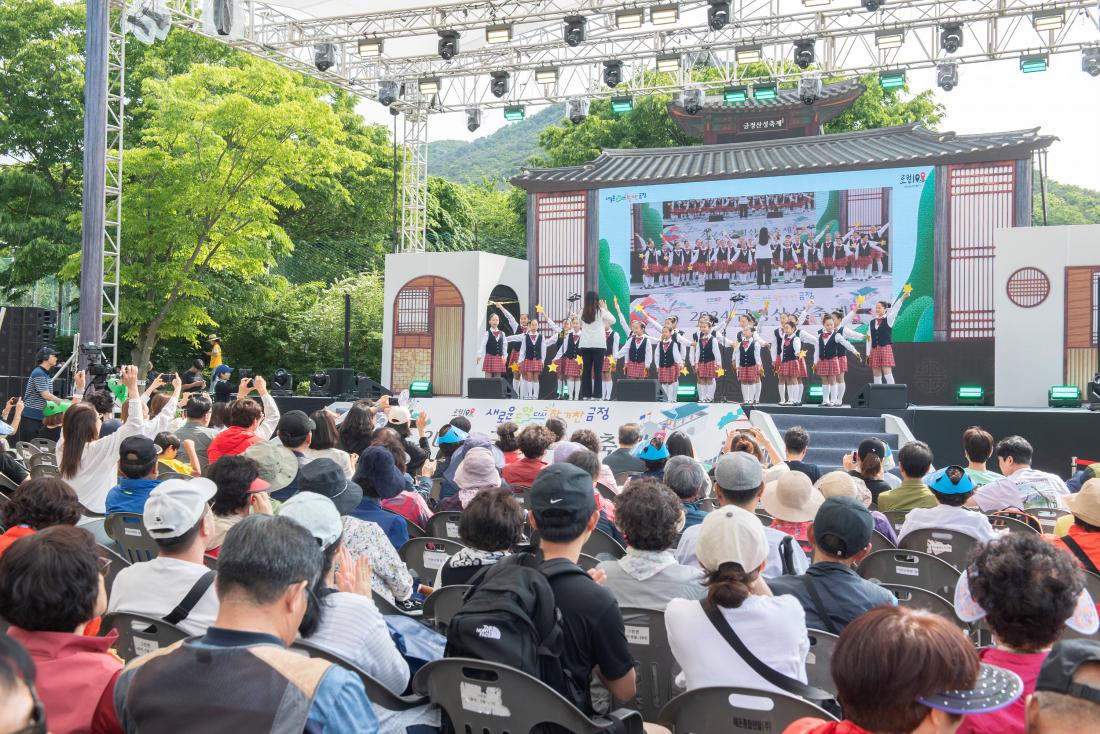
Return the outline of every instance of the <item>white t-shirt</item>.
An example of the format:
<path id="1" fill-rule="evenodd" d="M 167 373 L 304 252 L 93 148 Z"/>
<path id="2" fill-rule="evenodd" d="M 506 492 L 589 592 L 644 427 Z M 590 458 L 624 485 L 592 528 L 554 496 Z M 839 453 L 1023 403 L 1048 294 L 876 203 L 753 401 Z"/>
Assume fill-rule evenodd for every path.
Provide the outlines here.
<path id="1" fill-rule="evenodd" d="M 597 311 L 595 320 L 591 323 L 587 323 L 581 320 L 581 330 L 578 344 L 578 348 L 606 348 L 606 342 L 605 319 L 614 322 L 614 317 L 607 309 L 601 309 Z"/>
<path id="2" fill-rule="evenodd" d="M 899 541 L 910 532 L 925 529 L 944 529 L 967 535 L 983 543 L 992 540 L 997 535 L 986 516 L 979 512 L 941 504 L 934 508 L 918 508 L 910 510 L 906 515 L 898 536 Z"/>
<path id="3" fill-rule="evenodd" d="M 743 687 L 784 693 L 756 673 L 734 650 L 708 619 L 698 600 L 672 599 L 665 610 L 666 627 L 672 652 L 683 671 L 676 681 L 690 690 L 711 686 Z M 737 609 L 721 609 L 727 621 L 753 655 L 773 669 L 789 677 L 806 682 L 805 660 L 810 648 L 804 612 L 796 597 L 788 595 L 774 597 L 751 595 Z"/>
<path id="4" fill-rule="evenodd" d="M 769 527 L 764 527 L 765 535 L 769 545 L 765 569 L 761 574 L 764 579 L 777 577 L 783 575 L 782 561 L 780 553 L 780 545 L 787 534 Z M 695 551 L 701 527 L 701 523 L 686 529 L 683 533 L 675 552 L 677 561 L 682 565 L 699 566 Z M 806 554 L 800 547 L 797 542 L 792 540 L 792 564 L 795 575 L 801 575 L 809 568 L 810 562 Z"/>
<path id="5" fill-rule="evenodd" d="M 151 560 L 134 564 L 120 571 L 114 581 L 108 605 L 108 613 L 126 612 L 161 618 L 169 614 L 183 599 L 195 584 L 208 570 L 204 565 L 161 556 Z M 219 602 L 215 590 L 215 584 L 211 584 L 187 617 L 177 625 L 191 635 L 203 635 L 208 627 L 214 624 L 219 608 Z"/>
<path id="6" fill-rule="evenodd" d="M 978 488 L 973 498 L 982 512 L 991 512 L 1012 507 L 1023 509 L 1042 508 L 1050 507 L 1068 509 L 1063 499 L 1069 492 L 1064 482 L 1057 476 L 1028 467 L 1019 470 L 1008 476 Z"/>

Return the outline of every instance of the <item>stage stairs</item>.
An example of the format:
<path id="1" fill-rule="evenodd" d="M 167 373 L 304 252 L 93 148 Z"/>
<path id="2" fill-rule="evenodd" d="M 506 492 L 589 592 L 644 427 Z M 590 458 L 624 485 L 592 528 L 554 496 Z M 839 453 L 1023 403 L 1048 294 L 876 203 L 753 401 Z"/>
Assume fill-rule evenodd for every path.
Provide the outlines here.
<path id="1" fill-rule="evenodd" d="M 810 435 L 810 444 L 805 461 L 819 465 L 823 472 L 841 469 L 843 455 L 856 449 L 863 440 L 873 437 L 880 438 L 896 453 L 899 447 L 898 419 L 891 416 L 857 416 L 825 413 L 812 414 L 774 413 L 765 414 L 773 424 L 778 437 L 776 448 L 783 452 L 782 434 L 793 426 L 802 426 Z M 752 414 L 753 422 L 757 424 L 757 416 L 765 411 L 754 410 Z M 900 443 L 905 443 L 909 439 L 903 436 Z"/>

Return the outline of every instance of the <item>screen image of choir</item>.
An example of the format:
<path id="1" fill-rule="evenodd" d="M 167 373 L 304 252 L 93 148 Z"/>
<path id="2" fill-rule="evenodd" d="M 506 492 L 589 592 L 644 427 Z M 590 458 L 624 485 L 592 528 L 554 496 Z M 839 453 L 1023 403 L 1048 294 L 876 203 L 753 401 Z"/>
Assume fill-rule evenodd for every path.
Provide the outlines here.
<path id="1" fill-rule="evenodd" d="M 768 216 L 770 214 L 794 211 L 810 211 L 814 210 L 815 192 L 799 192 L 795 193 L 724 197 L 670 201 L 663 204 L 664 218 L 678 220 L 703 218 L 708 219 L 715 215 L 727 216 L 735 214 L 742 219 Z"/>
<path id="2" fill-rule="evenodd" d="M 867 341 L 867 360 L 875 382 L 892 383 L 895 363 L 891 330 L 910 289 L 906 288 L 893 304 L 881 301 L 873 306 L 867 337 L 849 327 L 858 312 L 825 312 L 816 325 L 804 324 L 814 299 L 807 301 L 806 308 L 795 314 L 780 314 L 779 325 L 770 336 L 758 333 L 756 316 L 748 312 L 737 314 L 731 309 L 724 324 L 715 316 L 703 315 L 690 335 L 680 328 L 675 314 L 659 322 L 636 304 L 628 322 L 616 298 L 614 315 L 601 300 L 598 318 L 602 319 L 604 344 L 598 370 L 602 386 L 586 395 L 581 389 L 582 365 L 582 320 L 570 314 L 561 325 L 546 317 L 541 304 L 531 316 L 521 315 L 519 323 L 496 302 L 513 332 L 507 335 L 502 329 L 498 313 L 492 313 L 479 348 L 478 361 L 486 377 L 505 377 L 510 370 L 516 394 L 523 399 L 537 399 L 540 376 L 545 369 L 557 374 L 567 398 L 611 399 L 615 371 L 627 379 L 657 379 L 666 401 L 675 401 L 680 379 L 694 373 L 700 402 L 714 401 L 717 378 L 725 376 L 722 347 L 732 350 L 731 359 L 745 404 L 759 403 L 765 371 L 764 351 L 770 351 L 773 370 L 779 384 L 780 405 L 801 405 L 805 381 L 812 370 L 823 382 L 822 406 L 841 406 L 849 357 L 865 360 L 852 341 Z M 616 321 L 630 332 L 624 342 L 612 327 Z M 805 361 L 812 348 L 812 364 Z M 736 315 L 738 327 L 730 327 Z"/>

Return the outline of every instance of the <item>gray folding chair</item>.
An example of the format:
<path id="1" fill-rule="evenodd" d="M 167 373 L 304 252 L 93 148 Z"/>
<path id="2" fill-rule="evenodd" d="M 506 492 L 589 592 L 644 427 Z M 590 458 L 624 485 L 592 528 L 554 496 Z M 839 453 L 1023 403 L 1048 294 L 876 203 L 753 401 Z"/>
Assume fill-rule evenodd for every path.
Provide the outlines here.
<path id="1" fill-rule="evenodd" d="M 636 695 L 634 699 L 625 703 L 640 712 L 645 721 L 655 721 L 662 708 L 677 695 L 682 692 L 673 682 L 680 668 L 671 652 L 663 612 L 638 608 L 622 607 L 620 611 L 623 619 L 628 644 L 635 662 L 636 677 Z"/>
<path id="2" fill-rule="evenodd" d="M 600 560 L 594 557 L 584 553 L 581 553 L 577 564 L 584 570 L 587 571 L 594 569 L 600 564 Z"/>
<path id="3" fill-rule="evenodd" d="M 441 538 L 457 541 L 460 539 L 459 530 L 459 523 L 461 512 L 453 511 L 436 512 L 426 525 L 424 535 L 428 537 Z"/>
<path id="4" fill-rule="evenodd" d="M 836 687 L 831 675 L 830 663 L 838 639 L 838 635 L 815 629 L 807 629 L 811 647 L 806 660 L 806 668 L 809 685 L 831 693 L 836 694 Z"/>
<path id="5" fill-rule="evenodd" d="M 520 504 L 520 506 L 526 509 L 528 505 L 528 498 L 531 488 L 529 485 L 511 485 L 514 499 Z"/>
<path id="6" fill-rule="evenodd" d="M 891 550 L 897 547 L 884 534 L 876 530 L 872 531 L 871 543 L 872 551 L 885 550 Z"/>
<path id="7" fill-rule="evenodd" d="M 178 627 L 160 619 L 132 613 L 118 612 L 106 615 L 102 619 L 100 630 L 101 635 L 112 629 L 118 630 L 119 635 L 115 648 L 118 655 L 126 662 L 188 638 L 189 634 Z"/>
<path id="8" fill-rule="evenodd" d="M 1035 517 L 1042 525 L 1044 533 L 1051 534 L 1054 532 L 1055 526 L 1058 520 L 1062 517 L 1070 514 L 1069 511 L 1058 508 L 1035 508 L 1027 511 L 1028 513 Z"/>
<path id="9" fill-rule="evenodd" d="M 433 477 L 430 490 L 429 491 L 428 503 L 433 509 L 438 502 L 439 502 L 441 493 L 443 478 L 441 477 Z"/>
<path id="10" fill-rule="evenodd" d="M 896 510 L 892 511 L 883 511 L 884 515 L 893 528 L 896 534 L 898 534 L 908 512 L 908 510 Z"/>
<path id="11" fill-rule="evenodd" d="M 216 571 L 218 563 L 217 557 L 209 553 L 205 553 L 203 559 L 204 566 L 210 570 Z"/>
<path id="12" fill-rule="evenodd" d="M 1000 515 L 990 515 L 989 520 L 992 527 L 996 530 L 1004 530 L 1015 533 L 1040 533 L 1035 528 L 1024 522 L 1011 517 Z M 1029 515 L 1036 510 L 1028 510 Z"/>
<path id="13" fill-rule="evenodd" d="M 948 599 L 925 589 L 901 584 L 883 583 L 883 587 L 891 591 L 897 599 L 900 606 L 923 610 L 942 616 L 965 630 L 969 631 L 969 626 L 957 618 L 953 604 Z"/>
<path id="14" fill-rule="evenodd" d="M 47 453 L 52 456 L 56 451 L 56 442 L 52 440 L 43 438 L 35 438 L 30 441 L 30 444 L 37 448 L 39 451 Z"/>
<path id="15" fill-rule="evenodd" d="M 31 443 L 20 441 L 15 444 L 15 449 L 26 466 L 31 457 L 42 452 L 38 447 Z"/>
<path id="16" fill-rule="evenodd" d="M 979 544 L 977 540 L 970 536 L 953 530 L 937 528 L 931 528 L 912 531 L 899 540 L 899 549 L 919 551 L 940 558 L 960 570 L 965 569 L 970 554 Z"/>
<path id="17" fill-rule="evenodd" d="M 1085 578 L 1085 587 L 1092 597 L 1094 601 L 1100 599 L 1100 576 L 1087 571 L 1082 571 Z M 1100 640 L 1100 631 L 1091 635 L 1086 635 L 1065 627 L 1059 639 L 1087 639 Z"/>
<path id="18" fill-rule="evenodd" d="M 622 487 L 633 477 L 640 474 L 640 472 L 632 471 L 625 471 L 614 474 L 615 481 L 619 487 Z"/>
<path id="19" fill-rule="evenodd" d="M 860 576 L 876 583 L 912 586 L 924 589 L 945 598 L 953 598 L 954 590 L 960 571 L 943 560 L 919 551 L 898 549 L 873 552 L 860 562 L 857 569 Z"/>
<path id="20" fill-rule="evenodd" d="M 174 471 L 168 470 L 166 471 L 158 471 L 158 480 L 163 481 L 170 479 L 179 479 L 190 480 L 192 476 Z"/>
<path id="21" fill-rule="evenodd" d="M 28 469 L 30 469 L 36 466 L 45 464 L 56 468 L 57 464 L 56 456 L 52 453 L 38 453 L 36 454 L 32 454 L 27 460 L 26 465 Z"/>
<path id="22" fill-rule="evenodd" d="M 635 711 L 620 709 L 604 716 L 589 718 L 560 694 L 539 680 L 511 667 L 484 661 L 462 658 L 447 658 L 428 663 L 417 672 L 412 683 L 415 692 L 427 696 L 444 710 L 454 731 L 482 734 L 526 733 L 538 725 L 553 723 L 575 734 L 597 734 L 620 722 L 626 734 L 641 734 L 643 727 L 642 717 Z"/>
<path id="23" fill-rule="evenodd" d="M 132 564 L 112 549 L 99 543 L 97 546 L 97 552 L 100 556 L 109 560 L 110 565 L 104 579 L 105 590 L 109 599 L 113 585 L 114 579 L 120 571 L 130 566 Z"/>
<path id="24" fill-rule="evenodd" d="M 435 589 L 425 600 L 423 607 L 423 621 L 431 624 L 441 633 L 445 634 L 447 626 L 454 615 L 463 606 L 464 596 L 471 587 L 470 585 L 451 585 Z"/>
<path id="25" fill-rule="evenodd" d="M 291 646 L 292 650 L 304 652 L 311 658 L 316 658 L 328 661 L 357 674 L 362 682 L 371 703 L 387 710 L 394 711 L 406 710 L 429 703 L 428 698 L 421 696 L 403 696 L 393 693 L 374 677 L 343 657 L 328 651 L 313 644 L 307 640 L 298 639 Z"/>
<path id="26" fill-rule="evenodd" d="M 699 500 L 695 503 L 700 510 L 707 513 L 714 511 L 718 507 L 717 500 L 713 498 L 708 497 Z M 769 525 L 771 519 L 769 517 Z"/>
<path id="27" fill-rule="evenodd" d="M 51 464 L 41 463 L 28 468 L 31 479 L 40 479 L 50 477 L 59 477 L 59 470 L 57 466 Z"/>
<path id="28" fill-rule="evenodd" d="M 603 531 L 597 528 L 593 532 L 582 548 L 582 552 L 593 557 L 599 558 L 600 554 L 607 554 L 616 559 L 622 558 L 625 554 L 625 548 L 609 535 Z"/>
<path id="29" fill-rule="evenodd" d="M 612 501 L 617 497 L 617 493 L 613 490 L 602 483 L 597 483 L 596 488 L 600 495 L 605 499 Z"/>
<path id="30" fill-rule="evenodd" d="M 754 512 L 764 526 L 767 527 L 771 525 L 774 520 L 774 518 L 770 515 L 764 511 L 759 509 Z"/>
<path id="31" fill-rule="evenodd" d="M 731 724 L 736 720 L 736 730 L 756 732 L 781 732 L 799 718 L 810 717 L 831 721 L 837 720 L 825 710 L 803 699 L 785 694 L 746 688 L 722 687 L 705 687 L 686 692 L 673 699 L 660 713 L 657 721 L 672 727 L 675 734 L 707 734 L 733 731 Z"/>
<path id="32" fill-rule="evenodd" d="M 4 474 L 0 473 L 0 491 L 6 494 L 9 494 L 17 489 L 18 485 L 12 480 Z"/>
<path id="33" fill-rule="evenodd" d="M 446 562 L 449 557 L 464 547 L 461 543 L 447 539 L 431 537 L 411 538 L 405 543 L 399 551 L 399 555 L 412 573 L 418 576 L 421 582 L 429 585 L 433 584 L 438 571 Z"/>
<path id="34" fill-rule="evenodd" d="M 134 513 L 114 513 L 106 518 L 104 525 L 105 532 L 118 543 L 122 551 L 122 556 L 131 563 L 146 561 L 159 555 L 159 547 L 153 539 L 144 528 L 142 515 Z"/>

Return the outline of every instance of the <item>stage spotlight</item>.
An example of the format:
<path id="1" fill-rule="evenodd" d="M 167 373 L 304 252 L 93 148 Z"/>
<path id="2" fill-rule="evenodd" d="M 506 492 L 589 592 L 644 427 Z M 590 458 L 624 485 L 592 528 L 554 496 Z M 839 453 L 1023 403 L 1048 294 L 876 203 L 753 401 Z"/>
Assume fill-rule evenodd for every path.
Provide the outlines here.
<path id="1" fill-rule="evenodd" d="M 1048 391 L 1048 406 L 1053 408 L 1057 407 L 1078 408 L 1081 404 L 1081 392 L 1079 387 L 1074 385 L 1051 386 Z"/>
<path id="2" fill-rule="evenodd" d="M 825 6 L 830 4 L 832 0 L 803 0 L 803 5 L 808 8 L 819 7 Z"/>
<path id="3" fill-rule="evenodd" d="M 869 12 L 876 12 L 881 6 L 885 4 L 885 0 L 862 0 L 861 4 L 863 8 Z"/>
<path id="4" fill-rule="evenodd" d="M 963 46 L 963 30 L 961 24 L 946 24 L 940 27 L 940 44 L 942 49 L 948 53 L 955 53 Z"/>
<path id="5" fill-rule="evenodd" d="M 1055 31 L 1059 30 L 1064 26 L 1065 20 L 1065 11 L 1057 10 L 1052 11 L 1037 11 L 1032 14 L 1032 19 L 1034 27 L 1036 31 Z"/>
<path id="6" fill-rule="evenodd" d="M 698 393 L 697 386 L 693 384 L 681 384 L 677 386 L 676 396 L 678 401 L 683 402 L 696 402 L 698 399 Z"/>
<path id="7" fill-rule="evenodd" d="M 383 40 L 380 38 L 364 38 L 359 40 L 357 48 L 359 55 L 365 57 L 380 57 L 383 52 Z"/>
<path id="8" fill-rule="evenodd" d="M 1081 68 L 1085 72 L 1094 77 L 1100 76 L 1100 47 L 1090 47 L 1082 50 Z"/>
<path id="9" fill-rule="evenodd" d="M 579 16 L 572 16 L 564 19 L 564 26 L 563 33 L 565 43 L 571 47 L 576 47 L 585 40 L 586 18 Z"/>
<path id="10" fill-rule="evenodd" d="M 654 25 L 664 25 L 676 23 L 679 18 L 679 9 L 678 5 L 673 4 L 671 5 L 659 6 L 653 7 L 650 11 L 650 22 Z"/>
<path id="11" fill-rule="evenodd" d="M 956 392 L 956 405 L 984 405 L 986 400 L 983 386 L 959 386 Z"/>
<path id="12" fill-rule="evenodd" d="M 283 368 L 277 368 L 273 373 L 272 377 L 271 394 L 279 396 L 287 396 L 293 394 L 293 386 L 294 382 L 293 377 L 288 371 Z"/>
<path id="13" fill-rule="evenodd" d="M 904 31 L 900 29 L 894 30 L 880 31 L 875 34 L 875 39 L 876 47 L 880 50 L 889 50 L 899 48 L 904 44 Z"/>
<path id="14" fill-rule="evenodd" d="M 400 95 L 400 87 L 398 82 L 393 80 L 384 80 L 379 82 L 378 91 L 378 100 L 380 104 L 387 107 L 391 106 L 397 100 Z"/>
<path id="15" fill-rule="evenodd" d="M 752 91 L 754 101 L 769 101 L 775 99 L 778 94 L 778 89 L 776 83 L 772 82 L 759 83 L 754 85 Z"/>
<path id="16" fill-rule="evenodd" d="M 656 60 L 656 71 L 659 73 L 675 73 L 679 71 L 681 67 L 682 56 L 676 54 L 671 55 L 666 55 L 658 56 Z"/>
<path id="17" fill-rule="evenodd" d="M 319 397 L 330 397 L 328 385 L 328 376 L 326 372 L 318 371 L 310 375 L 310 385 L 309 392 L 310 396 Z"/>
<path id="18" fill-rule="evenodd" d="M 510 88 L 510 73 L 506 71 L 495 71 L 490 74 L 491 77 L 490 88 L 491 93 L 497 98 L 501 98 L 509 92 Z"/>
<path id="19" fill-rule="evenodd" d="M 743 47 L 736 49 L 735 54 L 736 62 L 740 65 L 746 65 L 762 61 L 762 48 L 759 46 L 752 46 L 750 47 Z"/>
<path id="20" fill-rule="evenodd" d="M 616 96 L 611 98 L 610 103 L 612 113 L 618 115 L 630 112 L 633 108 L 633 98 L 629 95 L 622 96 Z"/>
<path id="21" fill-rule="evenodd" d="M 512 24 L 501 24 L 487 27 L 485 33 L 486 43 L 491 44 L 495 44 L 506 43 L 512 40 L 512 32 L 513 28 Z"/>
<path id="22" fill-rule="evenodd" d="M 818 405 L 822 403 L 823 399 L 823 387 L 820 385 L 810 385 L 807 389 L 805 401 L 806 404 L 811 404 Z"/>
<path id="23" fill-rule="evenodd" d="M 959 78 L 958 64 L 954 63 L 942 63 L 937 66 L 937 85 L 942 89 L 949 92 L 957 86 Z"/>
<path id="24" fill-rule="evenodd" d="M 703 89 L 696 87 L 690 87 L 684 89 L 681 96 L 682 106 L 685 112 L 690 115 L 695 115 L 699 113 L 703 107 L 705 94 Z"/>
<path id="25" fill-rule="evenodd" d="M 574 124 L 580 124 L 588 117 L 589 99 L 582 97 L 572 97 L 567 102 L 567 118 Z"/>
<path id="26" fill-rule="evenodd" d="M 457 31 L 449 30 L 444 31 L 439 31 L 438 53 L 441 58 L 448 61 L 454 58 L 459 52 L 459 41 L 460 35 Z"/>
<path id="27" fill-rule="evenodd" d="M 616 12 L 614 16 L 615 26 L 617 30 L 633 29 L 640 28 L 644 22 L 644 10 L 637 8 L 630 8 Z"/>
<path id="28" fill-rule="evenodd" d="M 748 98 L 748 91 L 747 87 L 743 85 L 727 87 L 723 92 L 723 99 L 726 104 L 737 104 L 746 102 Z"/>
<path id="29" fill-rule="evenodd" d="M 887 70 L 880 72 L 879 77 L 880 87 L 884 90 L 890 90 L 899 88 L 904 86 L 906 82 L 905 70 Z"/>
<path id="30" fill-rule="evenodd" d="M 314 63 L 318 71 L 325 72 L 334 66 L 336 62 L 337 48 L 335 44 L 331 43 L 324 43 L 313 46 L 313 53 Z"/>
<path id="31" fill-rule="evenodd" d="M 800 101 L 806 105 L 811 105 L 819 99 L 823 92 L 823 83 L 820 77 L 816 75 L 806 74 L 799 78 L 798 92 Z"/>
<path id="32" fill-rule="evenodd" d="M 795 42 L 793 57 L 796 64 L 799 68 L 806 69 L 814 63 L 815 57 L 815 43 L 813 39 L 804 39 Z"/>
<path id="33" fill-rule="evenodd" d="M 716 31 L 720 30 L 729 24 L 730 16 L 730 2 L 727 0 L 710 0 L 708 11 L 708 25 L 711 30 Z"/>
<path id="34" fill-rule="evenodd" d="M 466 125 L 469 132 L 474 132 L 481 126 L 482 113 L 480 109 L 475 107 L 466 108 Z"/>
<path id="35" fill-rule="evenodd" d="M 557 83 L 558 77 L 558 69 L 555 67 L 537 68 L 534 74 L 536 83 L 544 85 L 552 85 Z"/>
<path id="36" fill-rule="evenodd" d="M 513 105 L 504 108 L 504 119 L 510 122 L 523 120 L 525 117 L 525 107 L 522 105 Z"/>
<path id="37" fill-rule="evenodd" d="M 430 380 L 413 380 L 408 387 L 409 397 L 428 398 L 432 397 L 432 386 Z"/>
<path id="38" fill-rule="evenodd" d="M 623 62 L 616 60 L 612 60 L 603 62 L 603 80 L 607 87 L 613 88 L 623 82 Z"/>
<path id="39" fill-rule="evenodd" d="M 1048 66 L 1049 58 L 1047 54 L 1040 53 L 1022 56 L 1020 60 L 1020 68 L 1023 73 L 1028 73 L 1043 72 L 1047 70 Z"/>
<path id="40" fill-rule="evenodd" d="M 441 87 L 441 81 L 439 77 L 429 77 L 418 80 L 418 90 L 421 95 L 430 97 L 439 94 Z"/>

